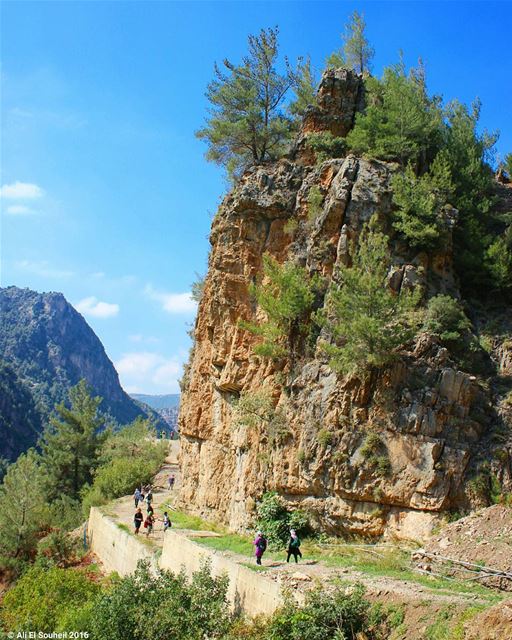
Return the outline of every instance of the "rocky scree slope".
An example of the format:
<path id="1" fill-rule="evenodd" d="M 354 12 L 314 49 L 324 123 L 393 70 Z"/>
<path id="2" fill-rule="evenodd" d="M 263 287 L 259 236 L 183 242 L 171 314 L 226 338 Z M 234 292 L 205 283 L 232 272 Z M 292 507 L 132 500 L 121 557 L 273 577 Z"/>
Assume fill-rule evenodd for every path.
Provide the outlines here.
<path id="1" fill-rule="evenodd" d="M 41 430 L 56 404 L 66 399 L 69 388 L 85 378 L 95 394 L 104 398 L 100 409 L 123 425 L 132 421 L 138 416 L 148 416 L 147 412 L 123 391 L 116 370 L 106 354 L 103 345 L 84 319 L 66 300 L 61 293 L 41 293 L 15 287 L 0 288 L 0 360 L 2 364 L 0 379 L 0 405 L 1 411 L 0 456 L 13 460 L 30 446 L 34 445 Z"/>
<path id="2" fill-rule="evenodd" d="M 504 488 L 511 488 L 510 448 L 501 443 L 501 458 L 492 459 L 496 433 L 509 429 L 511 417 L 501 410 L 489 380 L 461 368 L 436 338 L 423 333 L 394 364 L 373 372 L 367 377 L 344 377 L 334 372 L 318 345 L 327 335 L 312 336 L 293 362 L 279 363 L 254 355 L 253 347 L 259 339 L 241 327 L 239 321 L 265 319 L 249 292 L 250 284 L 261 281 L 263 254 L 268 253 L 281 264 L 289 260 L 330 281 L 340 264 L 348 263 L 350 242 L 357 241 L 363 225 L 376 215 L 392 238 L 388 287 L 396 292 L 421 285 L 426 297 L 440 292 L 460 297 L 453 267 L 451 232 L 457 211 L 447 209 L 444 249 L 436 253 L 413 253 L 391 233 L 392 196 L 391 179 L 398 165 L 349 155 L 318 163 L 307 141 L 312 132 L 328 131 L 337 136 L 347 134 L 364 99 L 362 78 L 347 70 L 333 70 L 324 74 L 319 90 L 318 106 L 309 108 L 295 146 L 287 158 L 249 169 L 221 204 L 211 227 L 209 268 L 195 326 L 195 343 L 184 379 L 179 424 L 181 434 L 182 502 L 205 518 L 220 520 L 236 530 L 250 526 L 257 500 L 266 491 L 275 490 L 292 506 L 308 509 L 319 529 L 335 533 L 346 531 L 375 537 L 386 532 L 417 539 L 428 535 L 440 514 L 477 505 L 479 500 L 467 479 L 477 476 L 482 460 L 492 460 L 492 472 Z M 235 418 L 237 398 L 266 388 L 286 421 L 286 433 L 276 444 L 262 424 L 251 429 L 240 427 Z M 511 343 L 506 334 L 494 339 L 491 357 L 484 352 L 482 370 L 510 376 Z M 385 473 L 366 458 L 362 450 L 369 432 L 377 432 L 381 454 L 387 458 Z M 308 213 L 308 195 L 315 186 L 323 196 L 320 210 L 312 221 Z"/>

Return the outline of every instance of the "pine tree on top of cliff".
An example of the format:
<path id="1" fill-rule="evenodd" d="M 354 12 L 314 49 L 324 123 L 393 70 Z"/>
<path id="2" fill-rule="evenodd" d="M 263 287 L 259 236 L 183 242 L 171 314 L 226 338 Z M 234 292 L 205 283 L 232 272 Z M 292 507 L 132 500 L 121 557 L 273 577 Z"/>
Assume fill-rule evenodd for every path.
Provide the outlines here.
<path id="1" fill-rule="evenodd" d="M 442 143 L 443 114 L 437 97 L 428 98 L 423 76 L 414 70 L 408 76 L 403 61 L 385 69 L 382 80 L 370 76 L 365 82 L 367 105 L 365 111 L 357 114 L 355 125 L 347 137 L 347 144 L 353 151 L 387 161 L 398 161 L 403 168 L 411 161 L 416 171 L 425 170 L 439 149 Z"/>
<path id="2" fill-rule="evenodd" d="M 294 91 L 296 99 L 290 103 L 289 108 L 290 113 L 296 118 L 296 122 L 300 124 L 302 118 L 308 106 L 316 104 L 317 100 L 317 81 L 311 63 L 309 55 L 304 61 L 299 61 L 296 74 L 296 82 L 294 85 Z"/>
<path id="3" fill-rule="evenodd" d="M 324 345 L 325 352 L 331 357 L 330 364 L 333 369 L 347 375 L 363 373 L 373 367 L 381 367 L 390 362 L 396 357 L 398 349 L 414 336 L 416 321 L 413 312 L 420 299 L 421 291 L 393 293 L 387 285 L 389 258 L 388 237 L 376 229 L 376 224 L 373 220 L 362 229 L 358 247 L 351 250 L 352 266 L 341 266 L 340 283 L 331 285 L 325 309 L 321 313 L 321 322 L 326 325 L 337 343 Z"/>
<path id="4" fill-rule="evenodd" d="M 292 120 L 284 112 L 283 105 L 287 92 L 296 81 L 296 75 L 285 58 L 285 72 L 280 74 L 276 68 L 278 57 L 278 28 L 259 31 L 259 35 L 250 35 L 248 39 L 249 52 L 238 66 L 226 59 L 223 63 L 226 71 L 222 71 L 216 63 L 215 68 L 215 77 L 208 86 L 206 95 L 211 105 L 205 127 L 196 133 L 198 138 L 206 140 L 208 147 L 206 158 L 225 167 L 231 177 L 238 177 L 247 166 L 276 158 L 281 155 L 292 134 Z"/>
<path id="5" fill-rule="evenodd" d="M 505 156 L 504 161 L 504 167 L 509 179 L 511 179 L 512 181 L 512 153 L 509 153 Z"/>
<path id="6" fill-rule="evenodd" d="M 345 27 L 345 31 L 342 37 L 343 44 L 342 48 L 332 53 L 327 60 L 328 67 L 348 67 L 361 74 L 371 72 L 372 61 L 375 52 L 365 35 L 366 23 L 364 18 L 364 14 L 354 11 L 350 18 L 349 22 Z"/>

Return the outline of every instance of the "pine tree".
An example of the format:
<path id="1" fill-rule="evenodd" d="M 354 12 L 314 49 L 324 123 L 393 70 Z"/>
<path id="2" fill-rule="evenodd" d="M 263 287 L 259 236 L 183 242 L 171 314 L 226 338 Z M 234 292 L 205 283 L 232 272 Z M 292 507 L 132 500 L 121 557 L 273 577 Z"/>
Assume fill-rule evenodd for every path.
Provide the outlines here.
<path id="1" fill-rule="evenodd" d="M 504 164 L 505 170 L 510 180 L 511 179 L 512 181 L 512 153 L 508 153 L 505 157 L 504 160 Z"/>
<path id="2" fill-rule="evenodd" d="M 487 161 L 498 136 L 485 132 L 480 134 L 477 130 L 481 104 L 477 101 L 473 104 L 471 110 L 461 103 L 454 101 L 447 106 L 446 113 L 447 124 L 443 152 L 448 160 L 454 185 L 453 204 L 459 211 L 459 222 L 454 232 L 455 248 L 454 257 L 457 271 L 461 277 L 462 286 L 470 295 L 475 295 L 475 289 L 488 290 L 493 275 L 487 270 L 485 262 L 485 254 L 491 240 L 490 228 L 494 221 L 492 211 L 495 200 L 493 173 Z"/>
<path id="3" fill-rule="evenodd" d="M 49 425 L 43 433 L 40 444 L 47 476 L 50 499 L 64 494 L 74 499 L 79 497 L 81 489 L 92 481 L 94 470 L 98 464 L 100 448 L 107 436 L 107 432 L 99 433 L 104 423 L 97 412 L 102 398 L 91 396 L 86 380 L 82 380 L 69 390 L 69 408 L 63 403 L 56 406 L 57 417 L 52 418 Z"/>
<path id="4" fill-rule="evenodd" d="M 395 215 L 394 227 L 405 237 L 411 247 L 428 250 L 436 248 L 439 244 L 445 225 L 442 214 L 442 209 L 447 203 L 453 191 L 449 163 L 442 151 L 433 161 L 429 171 L 421 176 L 417 177 L 410 163 L 404 172 L 396 174 L 392 180 L 393 194 L 393 201 L 397 208 Z"/>
<path id="5" fill-rule="evenodd" d="M 33 554 L 37 544 L 39 532 L 45 529 L 49 522 L 48 499 L 43 486 L 39 457 L 33 450 L 29 450 L 26 454 L 22 454 L 14 464 L 10 465 L 0 489 L 0 566 L 18 570 L 22 562 L 29 559 Z"/>
<path id="6" fill-rule="evenodd" d="M 300 122 L 308 106 L 316 104 L 317 98 L 316 92 L 317 86 L 317 82 L 311 64 L 309 55 L 304 61 L 299 61 L 297 66 L 296 79 L 294 86 L 295 100 L 290 103 L 289 109 L 292 115 Z"/>
<path id="7" fill-rule="evenodd" d="M 267 253 L 263 258 L 264 282 L 251 288 L 251 292 L 260 306 L 265 312 L 268 318 L 267 322 L 257 323 L 242 322 L 241 326 L 253 333 L 262 337 L 263 341 L 255 347 L 254 351 L 259 355 L 276 359 L 289 356 L 293 366 L 295 353 L 299 343 L 306 335 L 315 295 L 314 291 L 318 284 L 318 279 L 310 277 L 306 269 L 297 266 L 290 262 L 281 265 Z"/>
<path id="8" fill-rule="evenodd" d="M 344 374 L 363 374 L 368 369 L 385 365 L 396 357 L 398 349 L 413 337 L 415 329 L 412 312 L 419 301 L 420 291 L 394 294 L 387 285 L 389 258 L 388 238 L 374 227 L 376 222 L 372 221 L 362 230 L 357 249 L 351 249 L 352 265 L 341 268 L 339 285 L 333 284 L 328 296 L 326 308 L 323 314 L 324 322 L 337 343 L 324 345 L 324 349 L 331 358 L 330 363 L 333 369 Z"/>
<path id="9" fill-rule="evenodd" d="M 205 127 L 196 133 L 197 137 L 206 141 L 208 145 L 207 158 L 225 167 L 231 177 L 238 177 L 247 166 L 279 157 L 283 152 L 292 134 L 292 121 L 284 112 L 283 105 L 287 92 L 296 81 L 296 76 L 285 59 L 285 73 L 279 73 L 276 68 L 278 57 L 278 28 L 262 30 L 257 36 L 249 35 L 249 54 L 243 58 L 242 64 L 236 65 L 226 59 L 223 63 L 226 72 L 215 65 L 215 78 L 208 86 L 207 97 L 211 105 Z"/>
<path id="10" fill-rule="evenodd" d="M 348 67 L 361 74 L 370 72 L 372 60 L 375 52 L 365 35 L 366 25 L 364 15 L 355 10 L 350 18 L 349 22 L 345 27 L 345 31 L 342 35 L 343 46 L 340 50 L 336 51 L 330 55 L 327 61 L 327 65 L 331 67 Z"/>
<path id="11" fill-rule="evenodd" d="M 426 94 L 424 83 L 413 76 L 407 77 L 404 65 L 401 63 L 385 69 L 383 79 L 368 78 L 366 82 L 367 98 L 367 106 L 364 112 L 357 115 L 354 129 L 347 135 L 347 143 L 352 150 L 359 153 L 364 153 L 376 158 L 391 161 L 399 161 L 403 168 L 411 161 L 416 171 L 427 168 L 430 161 L 439 149 L 442 126 L 442 113 L 436 98 L 430 100 Z"/>

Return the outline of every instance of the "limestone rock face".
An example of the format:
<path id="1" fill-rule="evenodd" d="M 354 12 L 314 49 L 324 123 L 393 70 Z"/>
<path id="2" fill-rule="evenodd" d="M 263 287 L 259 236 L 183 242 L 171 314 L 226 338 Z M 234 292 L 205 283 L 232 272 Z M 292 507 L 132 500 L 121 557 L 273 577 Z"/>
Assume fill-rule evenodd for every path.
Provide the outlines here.
<path id="1" fill-rule="evenodd" d="M 195 345 L 186 376 L 180 412 L 182 486 L 180 499 L 187 508 L 239 530 L 250 526 L 256 502 L 265 491 L 277 490 L 288 503 L 306 508 L 321 529 L 337 533 L 346 530 L 372 536 L 390 532 L 410 538 L 426 537 L 440 513 L 465 503 L 464 483 L 474 447 L 481 441 L 493 417 L 483 409 L 488 403 L 486 392 L 474 377 L 457 369 L 447 351 L 431 337 L 424 334 L 397 363 L 362 380 L 345 378 L 333 372 L 319 349 L 283 366 L 255 355 L 252 348 L 258 339 L 240 326 L 240 320 L 262 320 L 264 315 L 249 294 L 249 285 L 261 279 L 263 254 L 268 253 L 281 263 L 291 260 L 329 281 L 349 259 L 349 245 L 356 241 L 363 225 L 375 214 L 389 230 L 392 205 L 391 180 L 397 165 L 350 156 L 313 165 L 304 152 L 308 131 L 329 131 L 336 135 L 346 135 L 363 100 L 361 78 L 349 71 L 328 71 L 321 82 L 319 106 L 307 113 L 295 156 L 251 169 L 224 199 L 213 222 L 208 273 L 195 327 Z M 441 255 L 409 255 L 393 240 L 389 286 L 398 293 L 402 287 L 436 286 L 438 291 L 456 292 L 449 237 L 451 226 L 447 224 L 447 250 Z M 264 427 L 242 428 L 235 420 L 235 404 L 241 392 L 252 393 L 266 389 L 286 420 L 286 433 L 274 443 Z M 308 194 L 314 185 L 323 195 L 321 210 L 312 221 L 308 215 Z M 368 456 L 368 434 L 377 434 L 374 456 Z"/>

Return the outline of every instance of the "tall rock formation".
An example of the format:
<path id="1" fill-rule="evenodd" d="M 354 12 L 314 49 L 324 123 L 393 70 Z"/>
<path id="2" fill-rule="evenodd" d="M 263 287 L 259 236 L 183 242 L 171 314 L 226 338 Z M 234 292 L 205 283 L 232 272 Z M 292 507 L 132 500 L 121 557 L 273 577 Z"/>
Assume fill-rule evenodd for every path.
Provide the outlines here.
<path id="1" fill-rule="evenodd" d="M 0 370 L 0 456 L 13 460 L 23 451 L 35 444 L 40 431 L 56 404 L 66 399 L 68 389 L 84 377 L 95 394 L 104 398 L 100 409 L 123 425 L 132 421 L 138 416 L 148 416 L 147 412 L 123 391 L 116 370 L 106 354 L 103 345 L 84 319 L 66 300 L 61 293 L 41 293 L 15 287 L 0 288 L 0 360 L 3 364 Z"/>
<path id="2" fill-rule="evenodd" d="M 492 403 L 491 393 L 479 377 L 459 368 L 446 349 L 429 335 L 422 335 L 395 364 L 373 372 L 367 379 L 347 378 L 333 372 L 317 343 L 310 356 L 304 351 L 292 368 L 254 355 L 253 348 L 258 339 L 240 326 L 240 320 L 262 319 L 262 313 L 248 291 L 251 284 L 262 280 L 262 257 L 266 252 L 282 263 L 289 260 L 330 281 L 340 264 L 347 264 L 349 243 L 356 241 L 363 225 L 375 214 L 389 232 L 393 197 L 390 182 L 397 165 L 348 155 L 318 164 L 306 141 L 311 132 L 329 131 L 335 135 L 347 135 L 364 100 L 362 79 L 348 70 L 327 71 L 320 85 L 318 107 L 308 109 L 301 134 L 288 158 L 249 169 L 221 204 L 211 227 L 209 267 L 195 328 L 195 345 L 185 377 L 180 413 L 182 485 L 181 500 L 191 510 L 240 530 L 250 526 L 256 502 L 265 491 L 276 490 L 289 504 L 306 508 L 321 529 L 336 533 L 347 531 L 376 536 L 389 531 L 415 539 L 427 534 L 439 514 L 472 503 L 466 481 L 488 445 L 489 435 L 503 420 Z M 411 254 L 393 238 L 389 286 L 396 291 L 421 284 L 429 293 L 445 292 L 459 296 L 452 266 L 450 234 L 456 211 L 447 210 L 444 252 Z M 262 425 L 248 429 L 235 420 L 237 398 L 266 389 L 286 420 L 285 434 L 276 442 Z M 319 188 L 323 198 L 321 210 L 312 222 L 308 214 L 308 196 L 312 187 Z M 376 434 L 374 445 L 385 464 L 377 465 L 367 455 L 368 434 Z M 505 465 L 498 469 L 505 484 L 511 480 Z"/>

